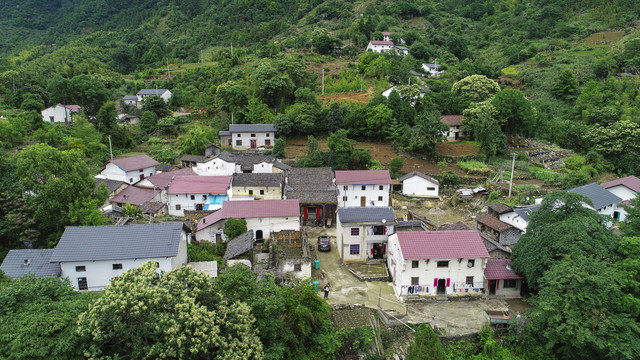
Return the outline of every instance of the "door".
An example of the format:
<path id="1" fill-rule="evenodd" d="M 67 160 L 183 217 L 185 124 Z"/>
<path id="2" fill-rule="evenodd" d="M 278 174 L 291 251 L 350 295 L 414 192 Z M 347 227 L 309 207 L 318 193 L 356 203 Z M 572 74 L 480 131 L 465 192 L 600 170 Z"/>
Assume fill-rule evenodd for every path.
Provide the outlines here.
<path id="1" fill-rule="evenodd" d="M 195 208 L 197 211 L 202 211 L 203 209 L 203 204 L 197 204 L 196 203 Z"/>
<path id="2" fill-rule="evenodd" d="M 620 212 L 616 211 L 614 211 L 613 216 L 614 219 L 616 220 L 620 220 Z"/>
<path id="3" fill-rule="evenodd" d="M 372 251 L 373 259 L 382 259 L 383 257 L 383 248 L 382 244 L 378 243 L 375 243 L 374 242 Z"/>
<path id="4" fill-rule="evenodd" d="M 257 230 L 256 233 L 256 240 L 262 240 L 263 238 L 263 231 L 261 230 Z"/>
<path id="5" fill-rule="evenodd" d="M 250 140 L 250 146 L 252 149 L 257 147 L 257 141 L 255 140 Z"/>
<path id="6" fill-rule="evenodd" d="M 446 294 L 446 279 L 438 279 L 437 286 L 437 294 Z"/>
<path id="7" fill-rule="evenodd" d="M 361 207 L 365 207 L 366 205 L 366 197 L 364 196 L 362 196 L 360 200 Z"/>
<path id="8" fill-rule="evenodd" d="M 489 294 L 491 295 L 495 295 L 496 291 L 497 283 L 498 280 L 490 280 L 489 283 Z"/>

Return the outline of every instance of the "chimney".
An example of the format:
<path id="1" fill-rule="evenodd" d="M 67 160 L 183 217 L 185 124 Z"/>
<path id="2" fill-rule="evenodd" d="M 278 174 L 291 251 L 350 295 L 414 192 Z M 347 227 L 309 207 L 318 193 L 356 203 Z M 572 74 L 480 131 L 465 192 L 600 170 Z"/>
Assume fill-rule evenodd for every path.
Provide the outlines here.
<path id="1" fill-rule="evenodd" d="M 202 220 L 204 225 L 205 223 L 206 225 L 206 218 L 204 218 Z"/>

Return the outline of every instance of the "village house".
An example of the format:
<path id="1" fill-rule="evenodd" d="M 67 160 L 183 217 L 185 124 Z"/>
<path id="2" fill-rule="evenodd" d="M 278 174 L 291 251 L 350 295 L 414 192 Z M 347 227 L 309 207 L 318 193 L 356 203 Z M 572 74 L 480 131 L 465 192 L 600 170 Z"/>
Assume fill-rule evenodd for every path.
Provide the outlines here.
<path id="1" fill-rule="evenodd" d="M 97 291 L 102 290 L 114 279 L 131 269 L 151 261 L 156 263 L 161 271 L 170 271 L 187 263 L 187 245 L 190 241 L 190 230 L 182 223 L 165 222 L 161 223 L 121 226 L 71 226 L 66 228 L 49 261 L 60 264 L 61 272 L 61 277 L 70 279 L 75 290 L 88 290 Z"/>
<path id="2" fill-rule="evenodd" d="M 198 176 L 191 168 L 183 168 L 163 173 L 157 173 L 153 176 L 147 177 L 135 184 L 136 187 L 151 189 L 155 189 L 153 201 L 165 203 L 168 203 L 167 191 L 170 184 L 175 177 Z"/>
<path id="3" fill-rule="evenodd" d="M 224 201 L 228 200 L 231 196 L 231 176 L 177 176 L 170 182 L 167 192 L 169 214 L 173 216 L 184 216 L 184 211 L 210 211 L 220 209 Z"/>
<path id="4" fill-rule="evenodd" d="M 439 190 L 439 181 L 429 176 L 417 171 L 414 171 L 403 176 L 398 179 L 402 184 L 402 194 L 409 196 L 434 197 L 438 198 Z"/>
<path id="5" fill-rule="evenodd" d="M 439 64 L 434 64 L 424 63 L 423 62 L 422 67 L 426 73 L 428 73 L 430 77 L 437 77 L 441 75 L 444 71 L 440 71 L 441 65 Z"/>
<path id="6" fill-rule="evenodd" d="M 222 209 L 215 212 L 205 217 L 199 221 L 195 231 L 195 236 L 198 241 L 206 241 L 217 243 L 230 240 L 226 238 L 223 232 L 225 220 L 230 218 L 245 219 L 247 223 L 247 230 L 254 230 L 255 240 L 269 239 L 272 233 L 279 232 L 285 230 L 300 231 L 300 208 L 299 201 L 295 199 L 288 200 L 267 200 L 255 201 L 251 200 L 229 201 L 225 201 L 222 205 Z"/>
<path id="7" fill-rule="evenodd" d="M 72 124 L 72 114 L 81 112 L 81 107 L 78 105 L 69 105 L 57 104 L 57 105 L 47 108 L 41 111 L 43 121 L 53 124 L 54 123 L 63 123 L 66 125 Z"/>
<path id="8" fill-rule="evenodd" d="M 207 159 L 202 162 L 198 162 L 192 169 L 200 176 L 232 175 L 235 173 L 281 173 L 292 168 L 276 160 L 274 156 L 260 154 L 240 153 L 232 153 L 227 150 L 214 157 Z"/>
<path id="9" fill-rule="evenodd" d="M 13 278 L 19 278 L 32 273 L 36 278 L 45 277 L 59 277 L 61 272 L 60 264 L 50 262 L 54 249 L 13 249 L 8 252 L 0 266 L 0 270 L 2 270 L 6 276 Z"/>
<path id="10" fill-rule="evenodd" d="M 412 232 L 398 232 L 389 237 L 387 264 L 392 276 L 392 285 L 397 298 L 404 298 L 416 296 L 426 296 L 431 297 L 439 295 L 456 296 L 480 296 L 483 291 L 484 283 L 484 272 L 489 255 L 477 231 L 473 230 L 465 231 L 434 231 Z"/>
<path id="11" fill-rule="evenodd" d="M 106 179 L 102 178 L 96 178 L 96 190 L 101 184 L 105 184 L 108 192 L 108 196 L 106 202 L 106 203 L 110 203 L 110 202 L 116 195 L 129 186 L 128 183 L 122 181 Z"/>
<path id="12" fill-rule="evenodd" d="M 207 156 L 186 154 L 181 156 L 178 160 L 180 163 L 181 167 L 186 168 L 190 168 L 197 167 L 197 164 L 205 162 L 209 158 L 205 157 Z"/>
<path id="13" fill-rule="evenodd" d="M 227 242 L 225 253 L 222 260 L 230 267 L 234 266 L 237 262 L 245 265 L 251 269 L 253 269 L 254 259 L 254 234 L 252 229 Z"/>
<path id="14" fill-rule="evenodd" d="M 157 96 L 161 98 L 167 103 L 172 96 L 172 94 L 169 90 L 165 89 L 142 89 L 136 94 L 138 103 L 144 102 L 143 101 L 147 98 L 153 96 Z"/>
<path id="15" fill-rule="evenodd" d="M 265 200 L 282 199 L 283 174 L 279 173 L 238 173 L 233 174 L 232 187 L 232 198 L 235 200 Z"/>
<path id="16" fill-rule="evenodd" d="M 242 150 L 264 148 L 269 148 L 274 145 L 276 132 L 275 127 L 271 124 L 229 124 L 229 131 L 221 131 L 219 132 L 221 144 L 224 146 L 230 146 L 235 150 Z"/>
<path id="17" fill-rule="evenodd" d="M 394 45 L 393 48 L 397 53 L 405 56 L 409 54 L 409 48 L 408 48 L 405 46 L 398 45 Z"/>
<path id="18" fill-rule="evenodd" d="M 540 205 L 533 205 L 519 206 L 512 209 L 504 204 L 505 208 L 506 207 L 512 210 L 504 212 L 498 214 L 500 220 L 517 228 L 522 234 L 526 233 L 526 229 L 528 225 L 530 216 L 532 212 L 540 208 Z"/>
<path id="19" fill-rule="evenodd" d="M 622 206 L 623 199 L 599 185 L 594 183 L 589 184 L 573 188 L 565 191 L 573 193 L 580 194 L 590 199 L 593 203 L 593 207 L 599 214 L 611 217 L 623 222 L 626 216 L 626 212 Z"/>
<path id="20" fill-rule="evenodd" d="M 221 151 L 220 152 L 220 147 L 212 143 L 211 143 L 207 145 L 204 152 L 204 156 L 207 157 L 211 157 L 219 155 Z"/>
<path id="21" fill-rule="evenodd" d="M 335 183 L 333 170 L 329 167 L 322 167 L 318 168 L 291 168 L 286 174 L 284 199 L 298 199 L 300 203 L 302 216 L 303 225 L 307 224 L 308 221 L 312 223 L 315 221 L 323 225 L 331 226 L 336 220 L 337 201 L 338 191 Z"/>
<path id="22" fill-rule="evenodd" d="M 124 104 L 126 105 L 138 107 L 138 96 L 134 95 L 125 95 L 122 100 L 123 100 Z"/>
<path id="23" fill-rule="evenodd" d="M 389 32 L 382 32 L 384 42 L 385 41 L 391 41 L 391 34 L 393 33 Z"/>
<path id="24" fill-rule="evenodd" d="M 397 223 L 392 207 L 358 207 L 338 208 L 336 228 L 336 244 L 340 257 L 343 262 L 362 262 L 370 260 L 382 259 L 386 258 L 387 250 L 387 243 L 389 236 L 394 233 Z"/>
<path id="25" fill-rule="evenodd" d="M 338 199 L 338 207 L 367 206 L 389 206 L 389 198 L 391 183 L 390 175 L 388 170 L 348 170 L 346 171 L 335 171 L 335 177 L 339 192 Z"/>
<path id="26" fill-rule="evenodd" d="M 448 140 L 455 140 L 455 141 L 469 137 L 467 133 L 463 127 L 462 121 L 463 117 L 462 115 L 447 115 L 441 117 L 441 122 L 449 126 L 449 130 L 442 133 L 444 137 L 445 135 Z"/>
<path id="27" fill-rule="evenodd" d="M 522 297 L 524 276 L 515 273 L 511 267 L 511 259 L 488 259 L 484 274 L 484 287 L 490 297 L 507 298 L 518 298 Z"/>
<path id="28" fill-rule="evenodd" d="M 626 218 L 626 210 L 624 215 L 620 209 L 624 210 L 623 205 L 629 206 L 632 199 L 635 198 L 640 191 L 640 179 L 632 175 L 626 177 L 603 183 L 601 186 L 613 194 L 619 197 L 622 201 L 617 207 L 613 214 L 613 218 L 622 221 Z"/>
<path id="29" fill-rule="evenodd" d="M 121 191 L 111 199 L 110 203 L 118 206 L 124 208 L 126 204 L 128 204 L 139 207 L 147 202 L 154 201 L 155 198 L 160 197 L 161 189 L 156 189 L 143 187 L 139 187 L 135 185 L 130 185 Z"/>
<path id="30" fill-rule="evenodd" d="M 380 41 L 372 40 L 371 42 L 370 40 L 366 49 L 367 52 L 372 51 L 370 52 L 382 53 L 388 51 L 392 51 L 394 48 L 394 43 L 391 41 Z"/>
<path id="31" fill-rule="evenodd" d="M 147 155 L 143 154 L 141 155 L 111 160 L 96 178 L 102 178 L 121 181 L 131 184 L 136 183 L 145 177 L 154 175 L 157 172 L 155 168 L 159 163 Z"/>
<path id="32" fill-rule="evenodd" d="M 485 213 L 476 218 L 477 225 L 477 229 L 485 235 L 487 235 L 498 242 L 501 246 L 513 247 L 519 239 L 521 235 L 521 231 L 510 224 L 503 222 L 498 218 Z"/>

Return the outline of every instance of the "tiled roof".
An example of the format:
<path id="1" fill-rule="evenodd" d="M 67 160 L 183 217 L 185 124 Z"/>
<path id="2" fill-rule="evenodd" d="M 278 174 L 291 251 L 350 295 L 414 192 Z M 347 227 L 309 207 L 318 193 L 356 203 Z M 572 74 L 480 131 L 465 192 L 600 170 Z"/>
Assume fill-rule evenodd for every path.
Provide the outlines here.
<path id="1" fill-rule="evenodd" d="M 408 51 L 409 49 L 408 48 L 404 46 L 400 46 L 396 45 L 395 48 L 400 50 L 404 50 L 402 51 L 406 50 Z"/>
<path id="2" fill-rule="evenodd" d="M 320 168 L 292 168 L 288 171 L 287 178 L 287 184 L 285 188 L 285 195 L 287 199 L 298 199 L 301 204 L 337 204 L 338 189 L 333 181 L 334 177 L 332 169 L 328 167 L 322 167 Z"/>
<path id="3" fill-rule="evenodd" d="M 392 34 L 391 32 L 382 32 L 382 34 L 388 36 Z"/>
<path id="4" fill-rule="evenodd" d="M 392 46 L 395 44 L 391 41 L 376 41 L 374 40 L 369 42 L 371 43 L 369 44 L 374 45 L 388 45 Z"/>
<path id="5" fill-rule="evenodd" d="M 499 232 L 505 231 L 514 226 L 508 224 L 493 216 L 486 214 L 482 214 L 481 216 L 477 217 L 476 221 L 481 224 L 485 225 Z"/>
<path id="6" fill-rule="evenodd" d="M 412 232 L 397 232 L 398 239 L 403 256 L 405 260 L 436 259 L 482 258 L 489 258 L 489 255 L 484 245 L 480 236 L 476 230 L 469 230 L 465 231 L 434 231 Z"/>
<path id="7" fill-rule="evenodd" d="M 214 159 L 219 159 L 224 161 L 228 163 L 234 163 L 240 165 L 242 170 L 253 170 L 253 165 L 259 164 L 263 162 L 267 163 L 276 164 L 277 162 L 274 156 L 258 154 L 241 153 L 235 154 L 228 151 L 224 151 L 215 157 L 207 159 L 205 163 Z M 282 168 L 286 168 L 286 165 L 282 164 Z"/>
<path id="8" fill-rule="evenodd" d="M 138 99 L 137 96 L 133 95 L 125 95 L 123 98 L 123 100 L 136 100 Z"/>
<path id="9" fill-rule="evenodd" d="M 166 89 L 142 89 L 136 94 L 142 96 L 153 95 L 157 95 L 159 96 L 169 90 Z"/>
<path id="10" fill-rule="evenodd" d="M 233 239 L 227 243 L 226 251 L 224 255 L 223 260 L 228 261 L 226 260 L 232 259 L 249 251 L 253 248 L 254 243 L 254 239 L 253 229 L 246 232 Z"/>
<path id="11" fill-rule="evenodd" d="M 488 259 L 484 274 L 485 278 L 488 280 L 513 279 L 524 279 L 524 276 L 515 273 L 511 267 L 511 259 Z M 509 268 L 506 267 L 509 266 Z"/>
<path id="12" fill-rule="evenodd" d="M 121 181 L 108 179 L 100 178 L 96 178 L 96 188 L 98 187 L 103 183 L 105 184 L 110 194 L 117 190 L 119 188 L 124 184 L 128 184 L 126 183 Z"/>
<path id="13" fill-rule="evenodd" d="M 60 240 L 51 258 L 55 262 L 134 259 L 169 257 L 177 256 L 184 223 L 167 222 L 163 223 L 121 226 L 110 225 L 104 226 L 91 226 L 67 227 Z"/>
<path id="14" fill-rule="evenodd" d="M 231 176 L 176 176 L 170 184 L 168 190 L 167 194 L 226 194 L 231 184 Z"/>
<path id="15" fill-rule="evenodd" d="M 336 184 L 341 185 L 353 184 L 358 185 L 367 185 L 372 184 L 376 185 L 381 184 L 391 184 L 391 178 L 388 170 L 348 170 L 346 171 L 335 171 Z"/>
<path id="16" fill-rule="evenodd" d="M 513 211 L 513 209 L 509 206 L 505 204 L 499 202 L 495 202 L 489 206 L 489 208 L 498 214 L 502 214 Z"/>
<path id="17" fill-rule="evenodd" d="M 49 262 L 55 249 L 17 249 L 15 250 L 10 250 L 4 259 L 0 268 L 6 275 L 13 278 L 17 278 L 25 275 L 31 273 L 38 277 L 60 277 L 61 269 L 59 264 Z"/>
<path id="18" fill-rule="evenodd" d="M 441 122 L 442 122 L 450 126 L 461 126 L 463 117 L 462 115 L 447 115 L 441 117 Z"/>
<path id="19" fill-rule="evenodd" d="M 223 219 L 234 218 L 257 218 L 280 217 L 300 217 L 300 202 L 296 199 L 289 199 L 287 200 L 250 200 L 228 201 L 223 201 L 222 209 L 211 214 L 200 220 L 195 231 L 201 230 Z"/>
<path id="20" fill-rule="evenodd" d="M 156 166 L 156 171 L 168 172 L 177 167 L 173 164 L 159 164 L 157 165 Z"/>
<path id="21" fill-rule="evenodd" d="M 57 105 L 62 106 L 64 107 L 72 112 L 76 112 L 76 113 L 81 111 L 81 106 L 77 105 L 67 105 L 59 104 Z"/>
<path id="22" fill-rule="evenodd" d="M 141 155 L 117 159 L 112 160 L 111 162 L 125 171 L 129 171 L 142 169 L 154 166 L 160 164 L 146 154 Z"/>
<path id="23" fill-rule="evenodd" d="M 590 199 L 593 203 L 594 208 L 597 210 L 604 208 L 610 205 L 619 203 L 623 200 L 601 186 L 594 183 L 589 184 L 567 190 L 565 191 L 583 195 Z"/>
<path id="24" fill-rule="evenodd" d="M 231 132 L 229 131 L 219 131 L 219 136 L 230 136 L 231 134 Z"/>
<path id="25" fill-rule="evenodd" d="M 526 206 L 516 207 L 514 210 L 523 220 L 528 221 L 530 216 L 532 212 L 538 210 L 540 207 L 540 205 L 528 205 L 530 206 Z"/>
<path id="26" fill-rule="evenodd" d="M 437 229 L 437 231 L 441 231 L 462 230 L 472 230 L 472 228 L 460 221 L 459 221 L 455 223 L 444 224 Z"/>
<path id="27" fill-rule="evenodd" d="M 162 208 L 166 206 L 167 205 L 161 202 L 150 202 L 152 201 L 144 203 L 140 206 L 140 210 L 141 210 L 143 214 L 149 214 L 154 215 L 158 213 Z"/>
<path id="28" fill-rule="evenodd" d="M 279 187 L 282 185 L 283 177 L 281 173 L 234 173 L 233 176 L 232 187 L 243 187 L 247 186 L 254 187 Z"/>
<path id="29" fill-rule="evenodd" d="M 200 162 L 200 163 L 203 162 L 207 160 L 207 157 L 202 155 L 198 155 L 186 154 L 182 156 L 177 160 L 181 161 Z"/>
<path id="30" fill-rule="evenodd" d="M 156 174 L 151 176 L 144 179 L 150 182 L 158 188 L 161 189 L 165 189 L 171 182 L 174 177 L 198 176 L 191 168 L 183 168 L 174 171 Z M 141 186 L 143 184 L 138 184 Z"/>
<path id="31" fill-rule="evenodd" d="M 431 182 L 437 185 L 439 185 L 439 181 L 434 178 L 423 173 L 417 171 L 413 171 L 397 179 L 401 182 L 406 180 L 412 177 L 417 176 L 421 178 Z"/>
<path id="32" fill-rule="evenodd" d="M 160 191 L 149 188 L 146 188 L 130 185 L 112 198 L 111 203 L 117 203 L 137 205 L 139 206 L 148 201 L 151 201 L 156 194 Z"/>
<path id="33" fill-rule="evenodd" d="M 395 215 L 393 209 L 389 207 L 373 206 L 375 207 L 346 207 L 338 208 L 338 217 L 341 223 L 361 223 L 374 222 L 378 223 L 383 221 L 384 219 L 386 223 L 395 222 Z"/>
<path id="34" fill-rule="evenodd" d="M 601 186 L 606 189 L 620 185 L 622 185 L 637 193 L 640 192 L 640 179 L 635 176 L 631 175 L 623 178 L 618 179 L 603 183 Z"/>
<path id="35" fill-rule="evenodd" d="M 240 133 L 261 132 L 276 132 L 275 128 L 273 124 L 229 124 L 229 132 L 234 133 Z"/>
<path id="36" fill-rule="evenodd" d="M 424 65 L 423 63 L 423 67 L 425 65 L 429 68 L 435 69 L 439 69 L 441 66 L 441 64 L 435 64 L 425 63 Z"/>

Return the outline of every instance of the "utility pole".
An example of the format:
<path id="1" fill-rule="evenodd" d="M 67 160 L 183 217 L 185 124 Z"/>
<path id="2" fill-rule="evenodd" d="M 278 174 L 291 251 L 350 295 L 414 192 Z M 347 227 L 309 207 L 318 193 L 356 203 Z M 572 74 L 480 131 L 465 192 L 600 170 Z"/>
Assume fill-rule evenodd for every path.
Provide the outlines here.
<path id="1" fill-rule="evenodd" d="M 513 153 L 511 153 L 510 156 L 512 156 L 512 164 L 510 182 L 509 188 L 509 192 L 508 196 L 509 198 L 511 197 L 513 181 L 513 177 L 515 161 L 517 154 Z"/>
<path id="2" fill-rule="evenodd" d="M 109 140 L 110 156 L 111 160 L 113 160 L 112 145 L 111 139 L 111 135 L 108 136 Z"/>
<path id="3" fill-rule="evenodd" d="M 323 67 L 322 72 L 322 95 L 326 94 L 325 93 L 325 88 L 324 84 L 325 80 L 325 71 Z"/>
<path id="4" fill-rule="evenodd" d="M 234 124 L 234 114 L 232 111 L 231 114 L 232 124 Z"/>

